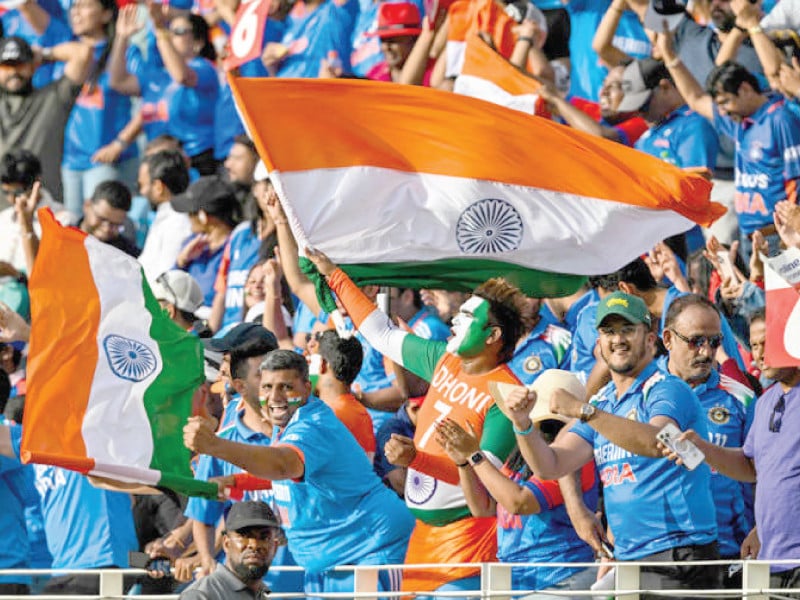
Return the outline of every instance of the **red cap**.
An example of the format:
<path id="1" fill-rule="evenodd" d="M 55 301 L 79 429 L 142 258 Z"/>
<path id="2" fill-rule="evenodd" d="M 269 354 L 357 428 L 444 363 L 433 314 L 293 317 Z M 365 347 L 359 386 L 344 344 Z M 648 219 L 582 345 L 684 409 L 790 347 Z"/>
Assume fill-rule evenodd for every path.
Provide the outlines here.
<path id="1" fill-rule="evenodd" d="M 410 2 L 384 2 L 379 6 L 377 20 L 378 22 L 377 29 L 372 35 L 377 36 L 382 39 L 402 36 L 419 35 L 422 31 L 420 13 L 416 5 Z"/>

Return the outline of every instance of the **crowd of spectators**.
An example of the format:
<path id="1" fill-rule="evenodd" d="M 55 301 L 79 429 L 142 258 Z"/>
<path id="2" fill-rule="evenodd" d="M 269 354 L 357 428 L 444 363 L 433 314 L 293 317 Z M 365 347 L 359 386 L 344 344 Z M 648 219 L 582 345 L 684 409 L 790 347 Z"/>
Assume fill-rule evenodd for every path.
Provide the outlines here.
<path id="1" fill-rule="evenodd" d="M 729 208 L 717 224 L 658 241 L 648 254 L 562 298 L 526 298 L 504 280 L 492 280 L 470 293 L 367 286 L 360 291 L 322 254 L 310 256 L 351 316 L 343 329 L 321 308 L 316 285 L 298 265 L 299 250 L 268 174 L 236 111 L 223 64 L 239 0 L 178 0 L 140 3 L 110 0 L 16 0 L 0 6 L 0 404 L 6 418 L 0 430 L 0 568 L 86 569 L 128 566 L 132 550 L 169 559 L 173 571 L 129 582 L 134 594 L 176 591 L 195 579 L 222 573 L 191 593 L 205 597 L 247 555 L 244 546 L 271 548 L 239 592 L 261 594 L 260 575 L 272 591 L 316 593 L 352 591 L 352 579 L 330 568 L 339 564 L 514 562 L 798 558 L 800 530 L 787 515 L 800 513 L 799 451 L 792 424 L 800 418 L 800 368 L 765 362 L 764 258 L 800 245 L 800 1 L 787 0 L 454 0 L 271 0 L 259 57 L 230 70 L 237 77 L 351 77 L 453 90 L 471 32 L 528 75 L 546 109 L 536 115 L 634 148 L 713 181 L 712 198 Z M 19 438 L 26 393 L 25 322 L 31 317 L 27 278 L 35 262 L 41 232 L 35 211 L 50 207 L 58 219 L 139 260 L 159 305 L 178 326 L 204 339 L 208 417 L 193 417 L 184 433 L 187 446 L 196 451 L 195 476 L 219 483 L 220 500 L 123 493 L 61 468 L 19 463 Z M 421 569 L 379 571 L 381 589 L 417 592 L 478 589 L 475 568 Z M 728 568 L 675 568 L 645 572 L 644 588 L 736 587 L 742 581 Z M 8 576 L 0 579 L 0 593 L 98 593 L 98 577 L 83 574 L 48 577 Z M 587 589 L 597 570 L 514 568 L 515 590 Z M 666 424 L 677 425 L 706 455 L 707 463 L 691 471 L 664 458 L 654 434 Z M 536 394 L 517 387 L 500 406 L 493 384 L 532 385 L 551 368 L 571 372 L 583 387 Z M 226 530 L 225 514 L 241 500 L 263 500 L 275 509 L 242 508 L 256 519 Z M 773 566 L 773 587 L 800 587 L 800 566 Z M 270 533 L 248 538 L 248 531 L 270 526 Z M 266 568 L 301 565 L 306 572 Z"/>

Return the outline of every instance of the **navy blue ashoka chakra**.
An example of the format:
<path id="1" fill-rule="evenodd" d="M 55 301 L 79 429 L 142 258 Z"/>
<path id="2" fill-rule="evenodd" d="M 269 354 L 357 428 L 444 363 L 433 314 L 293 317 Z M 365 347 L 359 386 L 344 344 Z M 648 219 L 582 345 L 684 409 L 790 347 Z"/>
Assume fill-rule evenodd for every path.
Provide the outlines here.
<path id="1" fill-rule="evenodd" d="M 112 334 L 105 337 L 103 341 L 103 345 L 110 368 L 115 375 L 123 379 L 135 382 L 142 381 L 155 371 L 157 364 L 156 356 L 146 345 L 136 340 Z"/>
<path id="2" fill-rule="evenodd" d="M 518 249 L 522 241 L 523 235 L 523 222 L 521 216 L 514 206 L 505 200 L 497 199 L 482 199 L 472 204 L 461 213 L 456 225 L 456 239 L 461 251 L 467 254 L 496 254 L 514 251 Z"/>

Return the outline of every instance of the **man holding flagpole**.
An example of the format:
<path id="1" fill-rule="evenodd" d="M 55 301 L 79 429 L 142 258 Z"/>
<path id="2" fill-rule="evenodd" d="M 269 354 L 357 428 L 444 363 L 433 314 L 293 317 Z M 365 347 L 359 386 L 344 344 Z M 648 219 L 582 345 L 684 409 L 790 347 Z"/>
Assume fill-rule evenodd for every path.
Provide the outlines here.
<path id="1" fill-rule="evenodd" d="M 359 330 L 376 349 L 398 364 L 431 383 L 426 399 L 420 410 L 414 440 L 394 433 L 384 449 L 390 463 L 408 468 L 405 490 L 406 503 L 417 518 L 406 557 L 406 564 L 492 562 L 497 559 L 496 520 L 492 517 L 472 517 L 460 484 L 459 472 L 486 460 L 502 465 L 514 445 L 512 426 L 495 404 L 488 387 L 490 381 L 520 384 L 507 365 L 524 330 L 521 316 L 525 300 L 521 292 L 503 279 L 493 279 L 480 286 L 461 307 L 453 320 L 453 336 L 448 342 L 426 340 L 393 326 L 388 317 L 375 306 L 346 275 L 322 253 L 306 249 L 308 256 L 325 277 Z M 413 592 L 479 589 L 480 576 L 476 568 L 451 567 L 447 569 L 409 569 L 404 573 L 403 590 Z M 481 451 L 474 453 L 465 463 L 456 465 L 434 439 L 435 424 L 446 415 L 464 427 L 470 426 L 480 438 Z"/>

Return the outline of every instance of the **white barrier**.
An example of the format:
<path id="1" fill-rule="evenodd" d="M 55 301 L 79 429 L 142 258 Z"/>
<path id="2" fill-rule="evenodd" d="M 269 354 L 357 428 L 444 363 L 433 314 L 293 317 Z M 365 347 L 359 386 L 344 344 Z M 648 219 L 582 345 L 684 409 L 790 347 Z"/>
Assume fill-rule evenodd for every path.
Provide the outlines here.
<path id="1" fill-rule="evenodd" d="M 640 594 L 646 593 L 666 597 L 687 595 L 687 590 L 640 590 L 640 569 L 647 566 L 692 565 L 742 565 L 742 589 L 704 589 L 691 590 L 691 596 L 715 598 L 745 598 L 749 600 L 767 600 L 771 598 L 786 598 L 788 594 L 800 594 L 800 588 L 788 589 L 770 589 L 770 564 L 783 564 L 797 566 L 799 562 L 790 560 L 774 561 L 744 560 L 735 561 L 637 562 L 602 563 L 615 568 L 615 586 L 613 590 L 595 591 L 548 591 L 547 594 L 555 596 L 583 597 L 604 600 L 615 596 L 619 600 L 639 600 Z M 314 598 L 340 599 L 377 600 L 378 571 L 388 569 L 449 568 L 456 566 L 480 568 L 481 590 L 459 592 L 449 591 L 441 593 L 425 592 L 426 596 L 446 596 L 450 598 L 469 598 L 485 600 L 510 600 L 534 591 L 511 590 L 511 569 L 516 566 L 523 566 L 544 568 L 562 566 L 598 568 L 599 563 L 476 563 L 455 565 L 450 564 L 350 566 L 335 567 L 337 571 L 355 571 L 355 593 L 337 593 L 317 594 Z M 128 575 L 144 575 L 146 571 L 139 569 L 60 570 L 29 569 L 25 570 L 0 570 L 0 576 L 17 575 L 49 575 L 53 576 L 87 574 L 100 575 L 99 596 L 0 596 L 0 598 L 35 598 L 39 600 L 70 598 L 77 600 L 117 599 L 142 600 L 162 600 L 177 599 L 179 595 L 124 595 L 123 576 Z M 269 597 L 276 599 L 305 598 L 303 594 L 274 592 Z M 380 598 L 397 598 L 410 596 L 408 592 L 380 592 Z M 273 570 L 298 570 L 298 567 L 277 567 Z"/>

